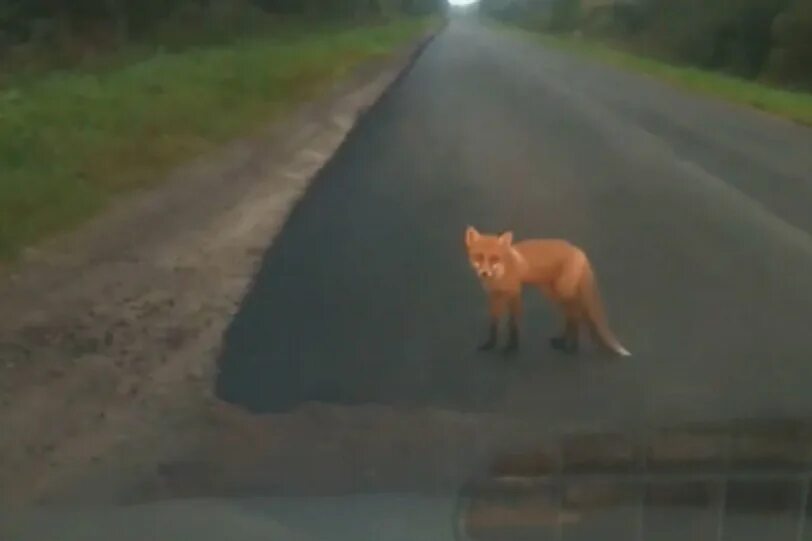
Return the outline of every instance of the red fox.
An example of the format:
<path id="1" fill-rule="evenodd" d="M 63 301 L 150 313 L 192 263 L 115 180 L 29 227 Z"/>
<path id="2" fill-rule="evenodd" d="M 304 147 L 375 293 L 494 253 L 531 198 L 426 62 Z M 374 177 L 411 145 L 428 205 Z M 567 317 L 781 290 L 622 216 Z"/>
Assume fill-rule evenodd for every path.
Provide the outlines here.
<path id="1" fill-rule="evenodd" d="M 469 226 L 465 234 L 465 241 L 470 261 L 489 297 L 490 326 L 488 339 L 480 347 L 483 351 L 496 347 L 499 321 L 507 311 L 509 315 L 509 340 L 505 351 L 515 351 L 518 347 L 518 322 L 521 311 L 521 291 L 525 284 L 536 286 L 541 293 L 560 308 L 565 318 L 563 333 L 550 339 L 550 345 L 555 349 L 570 353 L 577 352 L 580 326 L 586 324 L 596 342 L 621 357 L 630 355 L 610 330 L 605 315 L 591 264 L 582 250 L 566 241 L 555 239 L 526 240 L 513 244 L 513 232 L 506 232 L 499 235 L 486 235 Z"/>

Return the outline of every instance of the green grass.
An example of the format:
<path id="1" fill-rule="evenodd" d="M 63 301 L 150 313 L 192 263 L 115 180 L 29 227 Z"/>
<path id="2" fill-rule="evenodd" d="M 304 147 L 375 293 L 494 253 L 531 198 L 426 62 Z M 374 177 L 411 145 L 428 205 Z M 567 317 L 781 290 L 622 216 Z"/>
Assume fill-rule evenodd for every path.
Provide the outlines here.
<path id="1" fill-rule="evenodd" d="M 23 248 L 52 233 L 72 227 L 102 210 L 111 198 L 128 191 L 149 186 L 163 179 L 169 169 L 238 135 L 249 133 L 323 90 L 362 61 L 388 54 L 393 48 L 417 36 L 430 22 L 423 20 L 402 20 L 359 27 L 326 26 L 289 28 L 272 35 L 216 47 L 154 56 L 134 64 L 102 72 L 58 72 L 0 87 L 0 261 L 13 259 Z"/>
<path id="2" fill-rule="evenodd" d="M 684 88 L 752 107 L 803 124 L 812 125 L 812 94 L 786 90 L 701 69 L 679 66 L 620 50 L 609 45 L 585 39 L 556 36 L 523 30 L 519 30 L 524 34 L 528 34 L 548 45 L 591 57 L 616 66 L 657 77 Z"/>

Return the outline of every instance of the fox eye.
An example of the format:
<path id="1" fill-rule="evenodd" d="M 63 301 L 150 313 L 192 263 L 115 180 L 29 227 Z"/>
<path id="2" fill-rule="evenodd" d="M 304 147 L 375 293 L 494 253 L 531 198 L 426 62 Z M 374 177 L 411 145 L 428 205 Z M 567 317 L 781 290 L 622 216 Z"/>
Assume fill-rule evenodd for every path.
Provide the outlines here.
<path id="1" fill-rule="evenodd" d="M 489 263 L 492 265 L 498 264 L 499 262 L 499 258 L 496 256 L 491 256 L 489 259 Z"/>
<path id="2" fill-rule="evenodd" d="M 473 260 L 477 263 L 482 263 L 484 259 L 484 257 L 483 255 L 478 253 L 473 255 Z"/>

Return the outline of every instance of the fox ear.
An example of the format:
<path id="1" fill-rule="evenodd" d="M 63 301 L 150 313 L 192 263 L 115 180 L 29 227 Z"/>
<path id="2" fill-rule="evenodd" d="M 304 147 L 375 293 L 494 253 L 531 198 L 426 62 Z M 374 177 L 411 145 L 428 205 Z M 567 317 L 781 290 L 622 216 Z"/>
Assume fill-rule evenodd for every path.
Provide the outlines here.
<path id="1" fill-rule="evenodd" d="M 465 233 L 465 242 L 467 246 L 470 246 L 480 238 L 480 234 L 473 226 L 468 226 Z"/>
<path id="2" fill-rule="evenodd" d="M 498 238 L 499 243 L 504 246 L 510 246 L 513 241 L 513 231 L 506 231 L 501 234 Z"/>

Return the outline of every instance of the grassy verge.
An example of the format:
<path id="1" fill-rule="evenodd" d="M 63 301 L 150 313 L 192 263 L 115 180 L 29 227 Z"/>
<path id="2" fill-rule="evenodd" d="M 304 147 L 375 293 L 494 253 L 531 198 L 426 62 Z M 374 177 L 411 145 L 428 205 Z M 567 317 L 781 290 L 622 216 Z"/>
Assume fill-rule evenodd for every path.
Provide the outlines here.
<path id="1" fill-rule="evenodd" d="M 225 141 L 253 129 L 321 91 L 362 61 L 388 54 L 395 47 L 419 35 L 431 22 L 424 20 L 401 20 L 384 24 L 356 27 L 320 26 L 285 27 L 277 33 L 217 47 L 154 56 L 136 63 L 104 72 L 70 72 L 54 73 L 0 87 L 0 260 L 10 260 L 23 248 L 51 233 L 74 226 L 102 209 L 117 194 L 149 185 L 159 180 L 170 168 Z"/>
<path id="2" fill-rule="evenodd" d="M 588 56 L 619 67 L 639 72 L 660 78 L 682 87 L 762 110 L 807 125 L 812 125 L 812 94 L 791 91 L 695 68 L 672 65 L 665 62 L 619 50 L 609 45 L 585 39 L 555 36 L 523 30 L 518 30 L 524 34 L 528 34 L 548 45 Z"/>

